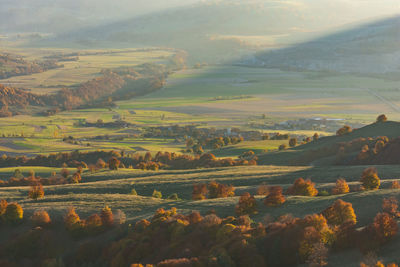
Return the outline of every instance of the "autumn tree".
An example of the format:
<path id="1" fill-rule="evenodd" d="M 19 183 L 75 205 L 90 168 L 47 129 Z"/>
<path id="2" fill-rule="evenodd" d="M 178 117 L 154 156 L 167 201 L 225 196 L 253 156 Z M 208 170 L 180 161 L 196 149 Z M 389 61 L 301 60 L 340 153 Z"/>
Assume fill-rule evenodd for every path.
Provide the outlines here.
<path id="1" fill-rule="evenodd" d="M 312 183 L 310 179 L 304 180 L 303 178 L 299 178 L 295 180 L 294 184 L 290 187 L 288 188 L 287 193 L 287 194 L 292 195 L 313 196 L 315 196 L 318 194 L 318 190 L 315 187 L 315 183 Z"/>
<path id="2" fill-rule="evenodd" d="M 289 142 L 289 146 L 291 147 L 295 147 L 297 144 L 297 138 L 290 138 Z"/>
<path id="3" fill-rule="evenodd" d="M 285 150 L 287 147 L 287 145 L 285 144 L 281 144 L 278 149 L 281 151 L 281 150 Z"/>
<path id="4" fill-rule="evenodd" d="M 332 189 L 332 193 L 333 195 L 344 194 L 348 193 L 350 190 L 348 185 L 345 179 L 338 179 L 336 182 L 336 186 Z"/>
<path id="5" fill-rule="evenodd" d="M 70 180 L 71 183 L 76 183 L 76 184 L 81 182 L 82 178 L 81 179 L 81 174 L 79 172 L 75 172 L 72 176 Z"/>
<path id="6" fill-rule="evenodd" d="M 108 206 L 105 206 L 101 211 L 100 215 L 102 223 L 105 227 L 109 227 L 113 226 L 114 223 L 114 219 L 112 211 Z"/>
<path id="7" fill-rule="evenodd" d="M 313 136 L 313 141 L 317 141 L 319 138 L 319 134 L 317 133 L 316 132 Z"/>
<path id="8" fill-rule="evenodd" d="M 0 217 L 3 216 L 6 211 L 6 210 L 8 203 L 5 199 L 1 199 L 3 200 L 0 200 Z"/>
<path id="9" fill-rule="evenodd" d="M 99 169 L 104 169 L 106 166 L 106 164 L 104 160 L 100 158 L 99 158 L 96 163 L 96 167 Z"/>
<path id="10" fill-rule="evenodd" d="M 329 207 L 322 212 L 322 215 L 327 219 L 328 223 L 329 224 L 335 226 L 339 226 L 345 223 L 350 222 L 354 224 L 357 222 L 355 213 L 351 203 L 338 199 Z"/>
<path id="11" fill-rule="evenodd" d="M 85 220 L 85 227 L 86 231 L 90 234 L 95 234 L 101 231 L 102 225 L 102 221 L 101 217 L 97 214 L 94 214 L 90 216 Z"/>
<path id="12" fill-rule="evenodd" d="M 235 195 L 234 191 L 235 189 L 233 186 L 229 185 L 221 184 L 214 181 L 208 184 L 208 192 L 209 198 L 220 198 L 231 197 Z"/>
<path id="13" fill-rule="evenodd" d="M 337 136 L 341 136 L 352 132 L 352 128 L 350 126 L 346 125 L 341 128 L 337 130 L 336 134 Z"/>
<path id="14" fill-rule="evenodd" d="M 69 175 L 70 174 L 68 169 L 64 168 L 61 170 L 61 176 L 65 178 L 66 180 Z"/>
<path id="15" fill-rule="evenodd" d="M 400 189 L 400 185 L 398 181 L 393 181 L 391 185 L 391 189 Z"/>
<path id="16" fill-rule="evenodd" d="M 81 226 L 81 221 L 79 216 L 76 212 L 74 207 L 70 207 L 68 210 L 66 215 L 64 219 L 64 223 L 67 230 L 72 232 L 79 229 Z"/>
<path id="17" fill-rule="evenodd" d="M 372 167 L 371 167 L 364 170 L 361 176 L 361 182 L 365 190 L 375 190 L 379 188 L 380 186 L 380 179 L 378 176 L 377 169 Z"/>
<path id="18" fill-rule="evenodd" d="M 398 202 L 396 198 L 395 197 L 392 197 L 388 198 L 384 198 L 383 202 L 382 203 L 382 211 L 394 217 L 399 217 L 400 214 L 398 210 Z"/>
<path id="19" fill-rule="evenodd" d="M 264 184 L 260 185 L 257 189 L 257 193 L 255 194 L 259 195 L 262 195 L 267 196 L 269 193 L 269 186 L 268 186 Z"/>
<path id="20" fill-rule="evenodd" d="M 22 179 L 24 177 L 20 169 L 15 169 L 13 176 L 14 177 L 18 179 Z"/>
<path id="21" fill-rule="evenodd" d="M 36 200 L 44 197 L 44 190 L 42 184 L 38 183 L 36 184 L 31 186 L 31 187 L 28 193 L 28 197 L 34 200 Z"/>
<path id="22" fill-rule="evenodd" d="M 377 123 L 382 123 L 387 121 L 387 116 L 384 114 L 382 114 L 378 116 L 376 120 Z"/>
<path id="23" fill-rule="evenodd" d="M 206 199 L 206 196 L 208 192 L 207 185 L 205 184 L 194 184 L 193 186 L 192 199 L 195 200 L 201 200 Z"/>
<path id="24" fill-rule="evenodd" d="M 236 214 L 240 215 L 249 214 L 253 214 L 257 213 L 257 202 L 255 198 L 250 193 L 246 192 L 240 196 L 238 204 L 235 209 L 236 213 Z"/>
<path id="25" fill-rule="evenodd" d="M 46 211 L 42 210 L 38 210 L 36 211 L 35 211 L 31 218 L 32 223 L 36 226 L 42 226 L 42 227 L 47 225 L 51 223 L 51 220 L 49 215 Z"/>
<path id="26" fill-rule="evenodd" d="M 23 217 L 23 210 L 21 206 L 19 204 L 15 203 L 11 203 L 7 205 L 5 212 L 3 216 L 4 216 L 6 222 L 14 224 L 19 222 L 22 221 Z"/>
<path id="27" fill-rule="evenodd" d="M 111 157 L 108 162 L 109 168 L 111 170 L 118 170 L 120 163 L 120 161 L 115 157 Z"/>
<path id="28" fill-rule="evenodd" d="M 328 255 L 328 249 L 323 242 L 318 242 L 313 245 L 311 249 L 311 253 L 308 258 L 307 261 L 308 265 L 311 267 L 320 267 L 328 265 L 327 259 Z"/>
<path id="29" fill-rule="evenodd" d="M 395 219 L 387 213 L 383 212 L 385 213 L 381 213 L 377 214 L 372 225 L 372 228 L 379 243 L 384 243 L 388 241 L 396 235 L 398 231 L 398 225 Z"/>
<path id="30" fill-rule="evenodd" d="M 153 198 L 157 198 L 161 199 L 162 198 L 162 194 L 161 191 L 154 190 L 152 196 Z"/>
<path id="31" fill-rule="evenodd" d="M 277 206 L 281 205 L 285 202 L 285 198 L 282 193 L 283 191 L 282 187 L 280 186 L 270 186 L 269 189 L 269 193 L 264 200 L 264 204 L 267 206 Z"/>

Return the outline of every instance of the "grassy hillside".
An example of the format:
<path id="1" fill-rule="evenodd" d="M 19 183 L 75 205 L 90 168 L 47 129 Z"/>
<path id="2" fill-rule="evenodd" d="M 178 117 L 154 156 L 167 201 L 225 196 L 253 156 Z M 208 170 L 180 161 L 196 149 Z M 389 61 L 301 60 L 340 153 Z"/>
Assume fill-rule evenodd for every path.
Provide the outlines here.
<path id="1" fill-rule="evenodd" d="M 328 149 L 337 144 L 347 142 L 360 138 L 364 138 L 385 136 L 391 139 L 399 137 L 400 124 L 399 122 L 389 121 L 384 123 L 374 123 L 352 131 L 351 133 L 340 136 L 331 136 L 323 137 L 318 140 L 283 151 L 279 151 L 271 153 L 267 153 L 259 156 L 260 162 L 262 164 L 280 164 L 284 165 L 289 163 L 296 164 L 302 164 L 306 165 L 311 164 L 332 164 L 332 160 L 334 160 L 335 154 L 326 154 L 326 160 L 319 158 L 311 157 L 307 160 L 307 153 L 311 154 L 315 151 L 319 150 Z"/>
<path id="2" fill-rule="evenodd" d="M 37 201 L 27 199 L 28 187 L 18 187 L 0 188 L 1 197 L 11 201 L 17 201 L 23 205 L 24 209 L 28 214 L 39 208 L 45 209 L 55 216 L 61 216 L 68 206 L 74 205 L 80 213 L 86 215 L 95 212 L 105 205 L 109 205 L 114 209 L 122 209 L 131 221 L 151 216 L 157 208 L 162 207 L 166 208 L 174 206 L 185 213 L 195 210 L 205 213 L 214 208 L 219 216 L 225 216 L 234 215 L 234 209 L 239 197 L 191 201 L 192 186 L 196 183 L 207 183 L 215 180 L 220 183 L 231 184 L 236 187 L 236 196 L 246 191 L 255 194 L 257 187 L 264 183 L 271 185 L 279 185 L 286 189 L 299 177 L 310 178 L 319 190 L 325 189 L 330 191 L 339 177 L 345 177 L 351 186 L 356 186 L 364 166 L 341 168 L 343 167 L 299 167 L 277 166 L 257 166 L 253 167 L 242 167 L 180 171 L 170 171 L 146 172 L 135 170 L 103 171 L 92 174 L 84 171 L 82 184 L 70 185 L 45 186 L 45 198 Z M 338 198 L 353 203 L 360 225 L 367 223 L 380 209 L 382 199 L 391 195 L 398 196 L 398 190 L 382 189 L 377 191 L 363 192 L 355 192 L 342 196 L 308 197 L 291 196 L 281 208 L 267 208 L 261 202 L 262 198 L 258 196 L 260 212 L 252 218 L 257 221 L 262 221 L 265 215 L 269 214 L 275 217 L 289 213 L 300 217 L 307 214 L 321 211 Z M 398 166 L 380 166 L 378 169 L 383 188 L 388 188 L 391 181 L 400 179 Z M 155 199 L 151 197 L 154 189 L 162 192 L 164 199 Z M 176 201 L 169 200 L 165 198 L 176 192 L 182 200 Z M 31 167 L 36 171 L 46 177 L 44 168 Z M 133 187 L 137 192 L 139 196 L 129 195 Z M 0 171 L 3 175 L 11 171 L 7 169 Z"/>

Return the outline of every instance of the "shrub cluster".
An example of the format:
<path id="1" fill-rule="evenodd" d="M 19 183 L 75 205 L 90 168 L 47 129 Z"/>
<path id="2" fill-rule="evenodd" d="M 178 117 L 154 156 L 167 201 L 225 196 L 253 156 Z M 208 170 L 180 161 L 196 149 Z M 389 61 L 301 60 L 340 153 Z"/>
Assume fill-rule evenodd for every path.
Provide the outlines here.
<path id="1" fill-rule="evenodd" d="M 209 185 L 203 184 L 197 184 L 193 185 L 192 198 L 194 200 L 202 200 L 207 198 L 222 198 L 231 197 L 235 195 L 234 190 L 235 192 L 235 188 L 231 185 L 221 184 L 214 181 L 207 184 Z"/>
<path id="2" fill-rule="evenodd" d="M 289 195 L 293 195 L 310 196 L 315 196 L 318 194 L 318 190 L 315 187 L 315 183 L 312 183 L 310 179 L 305 180 L 302 178 L 297 178 L 292 186 L 288 188 L 286 193 Z"/>

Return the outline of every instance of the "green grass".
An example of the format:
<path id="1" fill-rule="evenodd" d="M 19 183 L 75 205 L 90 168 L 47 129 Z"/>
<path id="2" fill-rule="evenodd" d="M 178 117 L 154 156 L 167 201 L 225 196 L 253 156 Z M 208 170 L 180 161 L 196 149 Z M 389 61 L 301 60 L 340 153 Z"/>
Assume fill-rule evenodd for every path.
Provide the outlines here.
<path id="1" fill-rule="evenodd" d="M 267 140 L 263 141 L 245 141 L 238 144 L 232 145 L 227 146 L 222 148 L 210 151 L 216 156 L 219 157 L 236 157 L 240 155 L 244 152 L 250 151 L 250 150 L 258 154 L 264 153 L 273 150 L 278 150 L 279 146 L 283 144 L 288 145 L 288 140 Z"/>

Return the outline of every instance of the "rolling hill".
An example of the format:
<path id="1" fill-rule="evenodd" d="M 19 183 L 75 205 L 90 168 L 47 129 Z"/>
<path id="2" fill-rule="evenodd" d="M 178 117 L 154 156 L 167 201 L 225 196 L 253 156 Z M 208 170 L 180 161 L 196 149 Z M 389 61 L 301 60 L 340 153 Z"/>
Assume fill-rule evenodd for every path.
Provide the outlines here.
<path id="1" fill-rule="evenodd" d="M 331 165 L 358 165 L 377 164 L 381 165 L 392 164 L 398 164 L 392 158 L 394 154 L 400 153 L 397 147 L 400 128 L 400 122 L 389 121 L 384 123 L 374 123 L 358 129 L 354 130 L 350 133 L 339 136 L 329 136 L 321 138 L 318 140 L 286 150 L 269 153 L 259 156 L 259 164 L 290 165 L 309 166 L 320 165 L 324 166 Z M 371 155 L 369 155 L 372 162 L 358 160 L 357 156 L 366 144 L 370 147 Z M 376 153 L 372 151 L 376 143 L 383 135 L 392 141 L 385 142 L 385 147 Z"/>
<path id="2" fill-rule="evenodd" d="M 354 26 L 350 29 L 340 31 L 305 43 L 274 51 L 261 52 L 257 54 L 253 65 L 268 67 L 276 67 L 286 69 L 307 70 L 341 72 L 378 74 L 398 72 L 400 67 L 400 47 L 399 43 L 400 39 L 400 16 L 396 16 L 358 26 Z"/>

